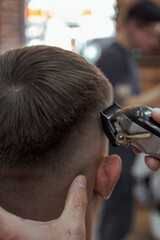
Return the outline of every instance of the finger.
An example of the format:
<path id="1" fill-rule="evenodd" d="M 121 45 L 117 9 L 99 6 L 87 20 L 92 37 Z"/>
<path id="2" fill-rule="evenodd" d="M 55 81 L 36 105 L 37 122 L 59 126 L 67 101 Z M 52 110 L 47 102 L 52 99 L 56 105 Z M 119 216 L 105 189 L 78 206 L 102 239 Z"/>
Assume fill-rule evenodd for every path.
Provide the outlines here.
<path id="1" fill-rule="evenodd" d="M 61 217 L 65 218 L 65 217 L 69 220 L 72 225 L 74 221 L 74 226 L 77 224 L 82 224 L 80 223 L 85 222 L 86 209 L 88 202 L 87 197 L 87 193 L 86 184 L 87 186 L 86 178 L 83 176 L 79 176 L 75 178 L 70 187 L 67 197 L 64 210 Z"/>
<path id="2" fill-rule="evenodd" d="M 15 233 L 15 229 L 19 229 L 20 227 L 20 218 L 8 212 L 2 208 L 0 206 L 0 235 L 1 239 L 5 240 L 6 239 L 13 239 L 10 237 L 14 235 L 12 234 Z"/>
<path id="3" fill-rule="evenodd" d="M 3 222 L 4 224 L 8 222 L 18 221 L 18 218 L 20 218 L 16 216 L 11 213 L 10 213 L 1 207 L 0 208 L 0 226 Z"/>
<path id="4" fill-rule="evenodd" d="M 143 152 L 137 148 L 138 147 L 132 146 L 131 145 L 133 152 L 135 152 L 137 154 Z"/>
<path id="5" fill-rule="evenodd" d="M 152 111 L 152 118 L 159 123 L 160 123 L 160 108 L 154 108 Z"/>
<path id="6" fill-rule="evenodd" d="M 146 156 L 145 159 L 146 164 L 148 167 L 149 168 L 153 171 L 157 171 L 160 167 L 160 161 L 158 159 L 148 156 Z"/>

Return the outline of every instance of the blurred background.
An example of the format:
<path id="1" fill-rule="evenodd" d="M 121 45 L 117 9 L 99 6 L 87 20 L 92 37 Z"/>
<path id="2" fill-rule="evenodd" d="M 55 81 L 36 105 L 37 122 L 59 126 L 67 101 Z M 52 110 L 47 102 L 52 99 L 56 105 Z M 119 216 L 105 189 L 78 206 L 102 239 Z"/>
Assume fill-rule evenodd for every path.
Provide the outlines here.
<path id="1" fill-rule="evenodd" d="M 124 23 L 125 14 L 132 3 L 138 0 L 83 0 L 79 1 L 75 0 L 0 0 L 0 52 L 2 53 L 6 50 L 21 46 L 27 46 L 43 44 L 56 46 L 71 50 L 81 55 L 93 64 L 100 58 L 102 52 L 111 42 L 114 37 L 120 33 Z M 152 53 L 143 55 L 139 52 L 136 53 L 137 61 L 142 81 L 142 91 L 145 92 L 160 83 L 160 24 L 159 27 L 159 46 L 154 49 Z M 134 220 L 132 229 L 127 238 L 127 240 L 150 240 L 154 239 L 152 235 L 151 226 L 149 217 L 150 211 L 152 208 L 152 197 L 151 200 L 142 203 L 135 199 L 134 216 Z M 156 3 L 160 4 L 160 0 L 155 0 Z"/>
<path id="2" fill-rule="evenodd" d="M 117 33 L 121 31 L 126 12 L 130 5 L 138 0 L 109 0 L 111 1 L 103 0 L 96 1 L 90 0 L 83 0 L 79 1 L 71 0 L 0 0 L 0 51 L 2 52 L 8 49 L 23 45 L 29 46 L 39 44 L 46 44 L 58 46 L 67 49 L 72 50 L 83 56 L 92 63 L 96 62 L 100 56 L 104 48 L 110 43 Z M 140 71 L 142 75 L 142 88 L 144 91 L 157 84 L 160 75 L 159 64 L 160 60 L 159 56 L 160 50 L 160 43 L 159 48 L 154 50 L 153 54 L 144 58 L 139 59 Z M 158 3 L 160 3 L 160 0 L 152 0 Z M 145 78 L 145 84 L 143 84 L 143 78 Z"/>

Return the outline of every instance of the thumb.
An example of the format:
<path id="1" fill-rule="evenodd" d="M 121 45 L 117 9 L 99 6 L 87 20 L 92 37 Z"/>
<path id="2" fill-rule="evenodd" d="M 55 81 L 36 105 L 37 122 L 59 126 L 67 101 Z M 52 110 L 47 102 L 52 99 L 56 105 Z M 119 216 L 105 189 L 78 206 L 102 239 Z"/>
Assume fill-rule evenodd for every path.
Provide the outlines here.
<path id="1" fill-rule="evenodd" d="M 69 189 L 66 201 L 64 210 L 61 216 L 62 217 L 67 219 L 70 223 L 70 224 L 74 223 L 74 226 L 83 223 L 84 225 L 85 220 L 86 210 L 88 202 L 87 195 L 87 188 L 86 190 L 87 183 L 86 179 L 84 176 L 80 175 L 81 176 L 76 177 L 72 183 Z"/>
<path id="2" fill-rule="evenodd" d="M 160 108 L 154 108 L 152 111 L 152 118 L 159 123 L 160 123 Z"/>
<path id="3" fill-rule="evenodd" d="M 22 219 L 8 212 L 2 208 L 0 206 L 0 239 L 5 239 L 3 240 L 7 239 L 5 240 L 10 239 L 12 239 L 13 233 L 16 233 L 16 229 L 17 229 L 17 233 L 18 232 L 21 226 L 21 222 L 20 219 Z"/>

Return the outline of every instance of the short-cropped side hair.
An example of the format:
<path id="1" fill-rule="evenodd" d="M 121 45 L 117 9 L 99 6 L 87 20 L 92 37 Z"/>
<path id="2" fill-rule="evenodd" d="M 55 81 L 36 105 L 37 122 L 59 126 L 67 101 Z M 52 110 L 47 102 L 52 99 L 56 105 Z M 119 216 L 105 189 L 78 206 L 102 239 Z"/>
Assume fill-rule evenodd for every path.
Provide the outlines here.
<path id="1" fill-rule="evenodd" d="M 45 154 L 51 150 L 57 148 L 61 143 L 62 139 L 66 139 L 69 132 L 73 126 L 82 124 L 88 117 L 90 113 L 95 112 L 102 108 L 105 102 L 111 102 L 112 97 L 110 84 L 106 80 L 103 74 L 94 66 L 89 63 L 82 57 L 72 52 L 55 47 L 47 46 L 34 46 L 16 49 L 8 51 L 0 56 L 0 165 L 19 166 L 23 166 L 27 164 L 32 164 L 34 160 L 40 162 Z"/>

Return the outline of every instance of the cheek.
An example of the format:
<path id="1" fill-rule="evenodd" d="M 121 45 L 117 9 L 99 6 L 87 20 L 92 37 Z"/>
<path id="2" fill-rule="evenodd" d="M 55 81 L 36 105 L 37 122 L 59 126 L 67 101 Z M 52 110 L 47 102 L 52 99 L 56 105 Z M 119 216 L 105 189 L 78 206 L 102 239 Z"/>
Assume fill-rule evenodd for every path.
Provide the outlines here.
<path id="1" fill-rule="evenodd" d="M 142 31 L 137 31 L 134 36 L 134 37 L 137 47 L 141 49 L 142 51 L 145 47 L 146 48 L 147 43 L 148 39 L 146 35 L 146 32 Z"/>

